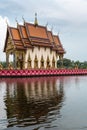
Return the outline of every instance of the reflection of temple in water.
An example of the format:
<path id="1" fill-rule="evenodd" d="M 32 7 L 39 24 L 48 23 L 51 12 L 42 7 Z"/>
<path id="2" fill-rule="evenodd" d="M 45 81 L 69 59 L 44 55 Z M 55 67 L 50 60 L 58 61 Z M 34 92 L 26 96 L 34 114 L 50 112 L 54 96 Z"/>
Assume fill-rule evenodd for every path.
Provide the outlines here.
<path id="1" fill-rule="evenodd" d="M 63 83 L 62 86 L 60 81 L 59 86 L 57 86 L 56 81 L 58 80 L 54 77 L 55 78 L 48 77 L 50 78 L 39 78 L 21 79 L 23 80 L 19 79 L 18 78 L 15 82 L 15 79 L 12 79 L 12 82 L 7 81 L 7 88 L 6 86 L 7 91 L 5 100 L 7 116 L 8 120 L 8 127 L 15 126 L 13 125 L 22 126 L 29 126 L 34 124 L 38 124 L 46 122 L 48 120 L 52 121 L 54 117 L 52 116 L 55 115 L 59 115 L 60 111 L 60 109 L 62 106 L 62 104 L 64 96 L 63 87 Z M 58 89 L 56 88 L 58 87 Z"/>

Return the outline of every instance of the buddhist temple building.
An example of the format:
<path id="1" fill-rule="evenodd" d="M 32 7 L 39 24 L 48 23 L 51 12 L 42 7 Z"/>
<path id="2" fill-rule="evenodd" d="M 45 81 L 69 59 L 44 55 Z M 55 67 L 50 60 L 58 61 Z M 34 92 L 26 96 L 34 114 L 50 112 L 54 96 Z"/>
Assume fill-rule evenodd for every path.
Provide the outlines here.
<path id="1" fill-rule="evenodd" d="M 10 27 L 8 24 L 7 26 L 6 41 L 5 39 L 4 51 L 6 54 L 6 62 L 8 67 L 9 61 L 9 56 L 12 55 L 13 55 L 13 64 L 15 69 L 29 69 L 38 68 L 36 69 L 44 68 L 42 69 L 51 68 L 57 68 L 57 61 L 58 59 L 62 59 L 65 53 L 65 51 L 62 45 L 58 35 L 55 35 L 51 32 L 53 31 L 49 31 L 46 26 L 39 25 L 37 19 L 37 15 L 35 15 L 35 20 L 33 24 L 31 23 L 29 23 L 24 20 L 23 26 L 18 23 L 17 22 L 17 27 Z"/>

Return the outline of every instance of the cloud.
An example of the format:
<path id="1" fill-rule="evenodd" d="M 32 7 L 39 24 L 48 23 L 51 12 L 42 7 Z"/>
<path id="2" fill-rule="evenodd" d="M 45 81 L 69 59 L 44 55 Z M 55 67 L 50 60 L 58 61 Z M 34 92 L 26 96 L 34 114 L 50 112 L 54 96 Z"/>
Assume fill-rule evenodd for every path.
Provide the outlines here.
<path id="1" fill-rule="evenodd" d="M 5 39 L 6 37 L 6 29 L 7 27 L 6 22 L 7 20 L 9 24 L 8 18 L 6 17 L 2 18 L 4 17 L 0 16 L 0 61 L 4 61 L 5 59 L 5 54 L 3 52 Z"/>
<path id="2" fill-rule="evenodd" d="M 61 41 L 65 48 L 67 52 L 65 56 L 66 56 L 73 59 L 77 59 L 85 60 L 87 55 L 86 53 L 87 43 L 86 45 L 87 39 L 87 35 L 86 37 L 87 31 L 87 0 L 37 0 L 22 0 L 22 2 L 21 2 L 17 0 L 7 0 L 7 2 L 5 2 L 2 0 L 0 0 L 0 15 L 1 13 L 3 17 L 0 17 L 0 40 L 0 47 L 4 48 L 2 43 L 3 43 L 5 35 L 5 21 L 6 17 L 9 19 L 10 23 L 10 25 L 14 26 L 16 25 L 15 18 L 17 17 L 18 22 L 20 23 L 24 20 L 22 20 L 22 15 L 25 19 L 25 21 L 29 22 L 33 22 L 34 20 L 34 15 L 36 11 L 38 15 L 38 20 L 39 24 L 44 25 L 48 22 L 48 28 L 51 29 L 53 25 L 53 32 L 56 34 L 60 33 L 60 35 Z"/>
<path id="3" fill-rule="evenodd" d="M 7 0 L 7 2 L 3 2 L 3 0 L 1 0 L 0 3 L 0 13 L 12 20 L 13 18 L 15 21 L 16 16 L 19 19 L 21 19 L 22 15 L 27 19 L 31 21 L 34 19 L 34 13 L 36 12 L 38 13 L 38 17 L 43 21 L 43 19 L 52 20 L 54 19 L 56 23 L 56 19 L 58 22 L 58 20 L 78 25 L 82 24 L 87 22 L 87 1 L 85 0 L 43 0 L 45 1 L 41 0 L 38 0 L 38 3 L 37 0 L 22 0 L 22 2 L 21 2 L 17 0 Z"/>
<path id="4" fill-rule="evenodd" d="M 87 21 L 87 16 L 86 18 L 87 14 L 87 1 L 81 0 L 62 0 L 63 3 L 61 4 L 64 4 L 63 9 L 64 7 L 64 11 L 66 15 L 66 18 L 72 22 L 77 22 L 78 23 L 82 22 L 83 23 L 85 21 Z M 66 2 L 66 3 L 63 2 L 67 1 Z"/>

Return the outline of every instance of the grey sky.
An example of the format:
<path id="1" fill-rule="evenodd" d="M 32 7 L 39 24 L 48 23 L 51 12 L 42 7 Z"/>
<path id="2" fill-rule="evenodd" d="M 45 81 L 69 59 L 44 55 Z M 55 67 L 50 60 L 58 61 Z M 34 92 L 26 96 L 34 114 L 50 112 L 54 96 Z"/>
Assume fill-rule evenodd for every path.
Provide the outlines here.
<path id="1" fill-rule="evenodd" d="M 39 24 L 44 25 L 46 25 L 48 22 L 48 29 L 52 30 L 51 29 L 53 26 L 53 33 L 58 34 L 59 32 L 60 39 L 66 51 L 67 52 L 65 56 L 66 58 L 70 58 L 71 60 L 75 60 L 86 61 L 87 54 L 86 50 L 87 46 L 87 7 L 87 0 L 21 0 L 0 0 L 0 23 L 0 29 L 1 27 L 0 36 L 0 48 L 3 48 L 3 44 L 2 39 L 4 39 L 3 35 L 5 35 L 5 30 L 2 31 L 2 26 L 6 27 L 4 22 L 6 18 L 5 18 L 6 16 L 8 20 L 10 25 L 15 26 L 16 24 L 15 19 L 16 17 L 19 23 L 20 23 L 24 22 L 22 20 L 22 16 L 24 17 L 27 22 L 33 22 L 34 20 L 34 15 L 36 11 L 38 15 L 38 20 Z M 0 60 L 1 60 L 5 59 L 3 54 L 0 49 L 1 54 L 0 56 Z"/>

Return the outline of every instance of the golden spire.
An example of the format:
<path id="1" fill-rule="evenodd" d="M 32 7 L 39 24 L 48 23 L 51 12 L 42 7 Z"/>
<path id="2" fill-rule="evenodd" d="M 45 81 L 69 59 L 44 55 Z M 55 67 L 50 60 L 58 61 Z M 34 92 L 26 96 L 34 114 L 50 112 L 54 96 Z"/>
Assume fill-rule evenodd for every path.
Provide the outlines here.
<path id="1" fill-rule="evenodd" d="M 34 25 L 37 26 L 38 26 L 37 15 L 37 13 L 35 13 L 35 18 Z"/>

